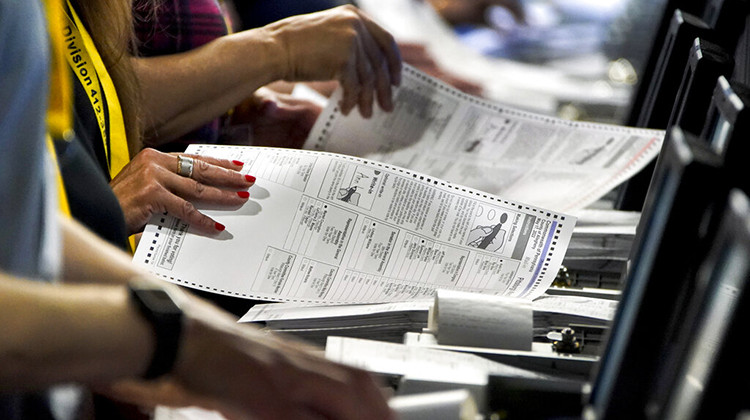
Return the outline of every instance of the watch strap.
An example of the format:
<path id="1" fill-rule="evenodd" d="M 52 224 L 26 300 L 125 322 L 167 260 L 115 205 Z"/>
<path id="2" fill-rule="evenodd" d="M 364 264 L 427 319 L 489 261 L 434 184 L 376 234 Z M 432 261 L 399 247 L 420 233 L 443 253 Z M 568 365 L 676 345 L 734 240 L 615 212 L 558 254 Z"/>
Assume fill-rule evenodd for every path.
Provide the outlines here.
<path id="1" fill-rule="evenodd" d="M 174 297 L 169 291 L 155 284 L 151 281 L 133 280 L 128 285 L 130 297 L 142 315 L 152 327 L 155 335 L 155 342 L 153 355 L 148 367 L 143 376 L 144 379 L 154 379 L 171 372 L 177 358 L 182 330 L 182 311 Z"/>

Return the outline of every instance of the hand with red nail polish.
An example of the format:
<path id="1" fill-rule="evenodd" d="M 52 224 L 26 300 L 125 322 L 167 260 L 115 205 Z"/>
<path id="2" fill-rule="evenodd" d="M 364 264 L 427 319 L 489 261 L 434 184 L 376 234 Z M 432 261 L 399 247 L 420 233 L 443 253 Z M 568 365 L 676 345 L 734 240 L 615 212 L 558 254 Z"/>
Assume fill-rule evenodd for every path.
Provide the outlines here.
<path id="1" fill-rule="evenodd" d="M 134 157 L 110 183 L 124 213 L 129 235 L 141 231 L 152 215 L 167 212 L 181 219 L 199 230 L 210 233 L 224 230 L 224 226 L 197 210 L 195 204 L 204 204 L 214 206 L 239 207 L 245 203 L 249 197 L 248 187 L 253 185 L 255 178 L 238 172 L 244 166 L 244 162 L 190 155 L 194 161 L 192 177 L 179 175 L 177 154 L 169 154 L 150 149 L 145 149 Z"/>

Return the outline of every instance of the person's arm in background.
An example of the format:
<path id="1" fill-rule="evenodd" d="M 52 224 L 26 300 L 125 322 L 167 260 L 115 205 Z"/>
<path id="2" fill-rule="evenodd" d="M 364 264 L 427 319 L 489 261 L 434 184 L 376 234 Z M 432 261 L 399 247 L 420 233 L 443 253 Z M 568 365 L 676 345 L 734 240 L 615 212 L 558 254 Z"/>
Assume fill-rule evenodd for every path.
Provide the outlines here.
<path id="1" fill-rule="evenodd" d="M 61 280 L 67 283 L 124 285 L 132 278 L 148 274 L 145 270 L 133 264 L 131 256 L 123 252 L 102 239 L 75 220 L 68 217 L 58 216 L 62 238 L 62 271 L 60 275 Z"/>
<path id="2" fill-rule="evenodd" d="M 64 286 L 18 279 L 0 272 L 0 322 L 3 326 L 3 338 L 0 342 L 0 391 L 24 391 L 37 390 L 63 382 L 102 383 L 139 374 L 145 371 L 153 343 L 148 324 L 129 308 L 125 287 L 105 287 L 92 285 Z"/>
<path id="3" fill-rule="evenodd" d="M 347 114 L 357 105 L 364 116 L 371 115 L 374 100 L 385 110 L 392 110 L 391 87 L 400 83 L 401 59 L 393 37 L 352 5 L 311 14 L 291 17 L 260 28 L 240 32 L 222 37 L 198 48 L 184 53 L 148 58 L 134 58 L 136 73 L 141 84 L 147 135 L 155 142 L 164 142 L 180 136 L 210 119 L 220 115 L 250 96 L 259 88 L 277 80 L 297 81 L 338 80 L 345 90 L 341 104 L 342 110 Z"/>
<path id="4" fill-rule="evenodd" d="M 192 298 L 183 301 L 185 319 L 178 357 L 172 373 L 156 382 L 147 382 L 139 379 L 148 366 L 155 342 L 151 328 L 129 299 L 126 287 L 90 285 L 62 286 L 15 279 L 0 272 L 0 320 L 3 326 L 3 338 L 0 342 L 0 392 L 40 390 L 58 383 L 75 382 L 104 390 L 126 389 L 131 402 L 149 405 L 158 403 L 195 405 L 218 410 L 232 418 L 335 418 L 388 419 L 391 415 L 384 400 L 368 373 L 333 363 L 323 358 L 268 336 L 253 328 L 237 324 L 227 315 L 209 305 Z"/>
<path id="5" fill-rule="evenodd" d="M 155 279 L 150 280 L 178 296 L 184 314 L 183 329 L 177 358 L 172 372 L 155 382 L 140 379 L 150 362 L 155 342 L 153 331 L 129 297 L 125 283 L 134 276 L 144 276 L 143 272 L 129 264 L 127 255 L 98 239 L 69 219 L 63 222 L 64 252 L 63 284 L 40 283 L 15 278 L 0 271 L 0 323 L 3 327 L 3 338 L 0 342 L 0 391 L 23 391 L 43 389 L 57 383 L 78 382 L 143 405 L 165 404 L 192 405 L 218 410 L 232 418 L 335 418 L 389 419 L 392 415 L 383 397 L 369 373 L 328 361 L 304 346 L 277 338 L 248 325 L 237 324 L 232 316 L 197 298 L 181 293 L 174 285 Z M 72 282 L 88 284 L 64 284 Z"/>

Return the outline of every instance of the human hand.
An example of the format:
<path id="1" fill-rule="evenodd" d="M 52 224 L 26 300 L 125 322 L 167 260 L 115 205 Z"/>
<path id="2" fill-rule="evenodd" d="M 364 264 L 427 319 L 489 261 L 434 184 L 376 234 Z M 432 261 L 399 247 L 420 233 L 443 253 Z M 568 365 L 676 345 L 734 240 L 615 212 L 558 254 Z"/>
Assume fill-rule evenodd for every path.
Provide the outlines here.
<path id="1" fill-rule="evenodd" d="M 384 396 L 369 373 L 330 361 L 312 352 L 312 347 L 264 332 L 251 325 L 237 323 L 234 319 L 212 305 L 191 297 L 190 303 L 182 306 L 187 318 L 177 362 L 172 373 L 156 382 L 127 381 L 101 388 L 110 397 L 142 405 L 197 406 L 218 411 L 229 419 L 385 419 L 393 419 L 394 415 L 386 404 Z"/>
<path id="2" fill-rule="evenodd" d="M 400 84 L 401 72 L 401 60 L 399 51 L 392 35 L 379 26 L 354 6 L 347 5 L 315 13 L 290 17 L 263 27 L 279 47 L 279 51 L 286 59 L 286 70 L 282 72 L 282 79 L 291 81 L 339 80 L 343 88 L 343 96 L 339 105 L 345 116 L 358 104 L 360 114 L 366 118 L 371 116 L 375 98 L 382 109 L 390 112 L 393 108 L 391 86 Z"/>
<path id="3" fill-rule="evenodd" d="M 299 98 L 264 87 L 257 90 L 253 96 L 235 108 L 231 118 L 231 125 L 249 125 L 251 129 L 252 145 L 292 148 L 301 148 L 322 109 L 319 105 L 309 100 Z"/>
<path id="4" fill-rule="evenodd" d="M 194 158 L 194 169 L 191 179 L 177 174 L 178 154 L 169 154 L 150 149 L 144 149 L 133 158 L 110 183 L 110 185 L 122 208 L 129 234 L 139 232 L 154 214 L 168 212 L 206 233 L 212 233 L 223 230 L 224 226 L 197 210 L 192 202 L 224 206 L 240 206 L 246 202 L 249 197 L 248 188 L 254 184 L 255 178 L 238 172 L 242 167 L 242 162 L 199 156 L 180 154 Z"/>

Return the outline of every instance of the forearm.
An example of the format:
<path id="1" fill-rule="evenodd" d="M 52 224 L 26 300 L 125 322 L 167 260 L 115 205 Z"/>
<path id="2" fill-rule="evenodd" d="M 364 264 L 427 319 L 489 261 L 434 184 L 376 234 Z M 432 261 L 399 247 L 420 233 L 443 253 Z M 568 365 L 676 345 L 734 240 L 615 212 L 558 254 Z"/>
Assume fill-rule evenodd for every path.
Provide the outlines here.
<path id="1" fill-rule="evenodd" d="M 0 342 L 0 391 L 41 389 L 60 382 L 77 382 L 87 384 L 99 384 L 127 378 L 136 378 L 145 371 L 152 352 L 153 338 L 149 325 L 143 320 L 129 301 L 125 287 L 99 286 L 55 286 L 48 284 L 13 279 L 0 272 L 0 323 L 3 327 L 3 338 Z"/>
<path id="2" fill-rule="evenodd" d="M 75 220 L 59 216 L 63 239 L 63 269 L 60 277 L 66 282 L 75 283 L 124 284 L 134 277 L 145 274 L 145 271 L 133 264 L 130 255 L 117 248 L 103 240 L 88 230 Z"/>
<path id="3" fill-rule="evenodd" d="M 259 87 L 284 77 L 285 58 L 272 36 L 263 27 L 222 37 L 196 49 L 184 53 L 148 58 L 135 58 L 135 70 L 142 89 L 144 123 L 147 134 L 156 134 L 158 141 L 166 141 L 181 135 L 183 131 L 193 129 L 222 114 L 250 95 Z"/>
<path id="4" fill-rule="evenodd" d="M 180 137 L 219 117 L 226 115 L 229 110 L 240 104 L 252 94 L 248 95 L 241 89 L 236 89 L 223 95 L 215 95 L 216 97 L 207 99 L 203 102 L 196 104 L 192 108 L 187 109 L 170 119 L 161 123 L 156 126 L 149 127 L 145 133 L 145 137 L 144 141 L 147 146 L 156 147 Z"/>

